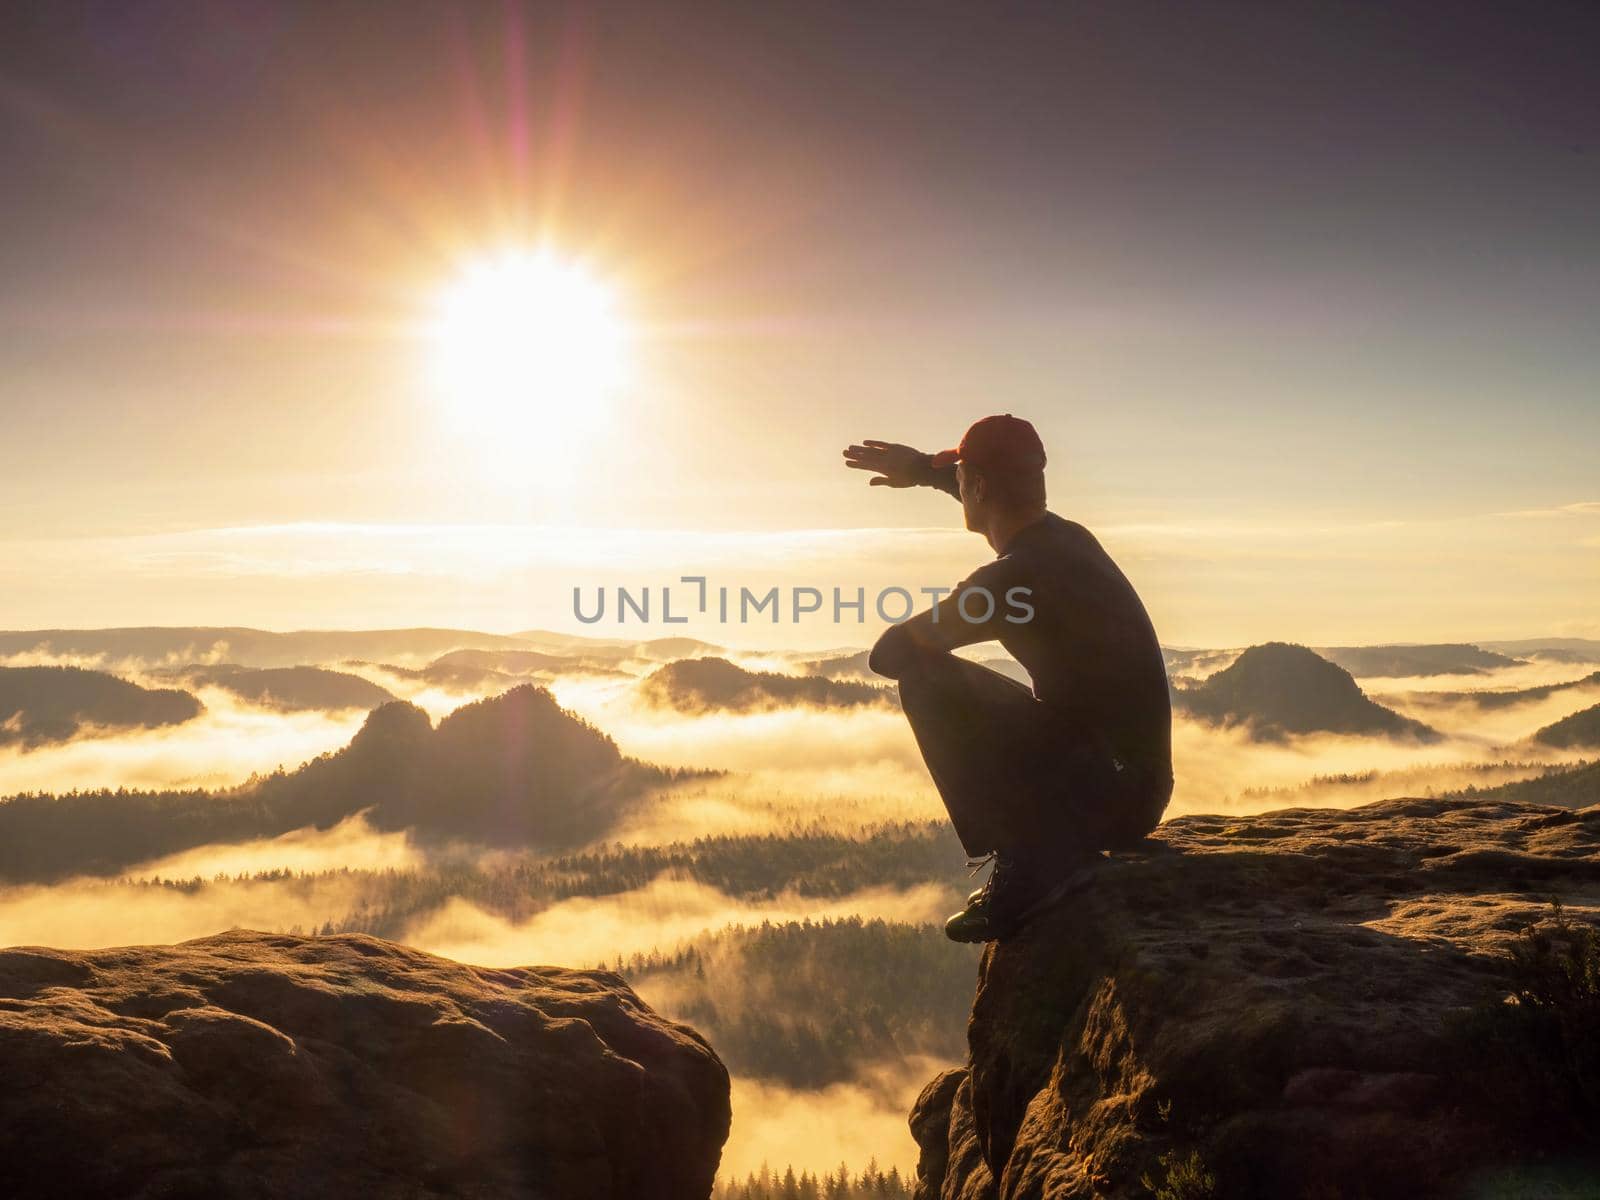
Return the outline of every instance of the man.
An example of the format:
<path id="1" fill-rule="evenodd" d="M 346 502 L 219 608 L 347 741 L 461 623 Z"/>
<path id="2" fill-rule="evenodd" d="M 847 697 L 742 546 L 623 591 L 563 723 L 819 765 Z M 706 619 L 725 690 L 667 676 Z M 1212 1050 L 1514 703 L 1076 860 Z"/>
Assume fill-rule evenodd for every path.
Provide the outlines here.
<path id="1" fill-rule="evenodd" d="M 929 455 L 899 444 L 868 440 L 844 450 L 846 466 L 874 472 L 873 486 L 933 486 L 961 499 L 967 529 L 984 535 L 997 554 L 930 609 L 886 630 L 868 660 L 873 671 L 898 681 L 903 710 L 961 841 L 970 855 L 994 860 L 990 879 L 945 926 L 955 941 L 976 942 L 1008 937 L 1061 890 L 1065 880 L 1106 850 L 1137 844 L 1158 824 L 1172 791 L 1170 702 L 1164 660 L 1149 617 L 1131 584 L 1087 529 L 1046 510 L 1044 448 L 1031 423 L 1008 414 L 983 418 L 969 429 L 957 449 Z M 1026 668 L 1034 689 L 950 653 L 958 647 L 996 639 Z"/>

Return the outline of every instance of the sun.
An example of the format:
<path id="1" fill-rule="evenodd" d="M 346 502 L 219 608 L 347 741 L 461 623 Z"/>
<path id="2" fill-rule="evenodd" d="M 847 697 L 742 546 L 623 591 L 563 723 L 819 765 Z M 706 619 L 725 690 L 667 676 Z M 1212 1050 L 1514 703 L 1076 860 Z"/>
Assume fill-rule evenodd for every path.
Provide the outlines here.
<path id="1" fill-rule="evenodd" d="M 536 434 L 542 439 L 591 431 L 604 423 L 613 396 L 627 375 L 627 330 L 609 287 L 580 264 L 545 249 L 511 250 L 468 263 L 437 296 L 430 329 L 433 375 L 447 414 L 464 432 L 496 441 Z"/>

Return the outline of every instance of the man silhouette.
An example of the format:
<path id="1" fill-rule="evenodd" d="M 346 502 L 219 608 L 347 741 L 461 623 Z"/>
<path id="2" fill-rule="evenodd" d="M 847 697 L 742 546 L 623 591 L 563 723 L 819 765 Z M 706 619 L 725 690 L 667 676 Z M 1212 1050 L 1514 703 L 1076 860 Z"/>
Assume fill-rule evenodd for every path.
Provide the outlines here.
<path id="1" fill-rule="evenodd" d="M 1064 882 L 1103 851 L 1136 844 L 1157 825 L 1171 795 L 1171 711 L 1164 660 L 1151 621 L 1130 582 L 1087 529 L 1046 510 L 1044 448 L 1031 423 L 1007 414 L 983 418 L 969 429 L 957 449 L 929 455 L 904 445 L 868 440 L 844 450 L 846 466 L 873 472 L 872 486 L 938 488 L 961 500 L 967 529 L 984 535 L 997 555 L 929 609 L 885 630 L 870 654 L 871 669 L 898 682 L 903 711 L 968 855 L 994 861 L 990 878 L 944 928 L 955 941 L 976 942 L 1008 937 L 1062 890 Z M 1033 689 L 951 653 L 957 647 L 995 639 L 1028 670 Z"/>

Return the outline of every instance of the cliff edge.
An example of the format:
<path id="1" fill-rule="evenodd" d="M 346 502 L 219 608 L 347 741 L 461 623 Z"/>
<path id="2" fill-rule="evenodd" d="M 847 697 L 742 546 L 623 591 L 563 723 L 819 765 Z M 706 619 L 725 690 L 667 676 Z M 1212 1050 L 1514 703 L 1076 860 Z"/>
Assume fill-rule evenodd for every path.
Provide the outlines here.
<path id="1" fill-rule="evenodd" d="M 1488 800 L 1398 799 L 1350 810 L 1300 809 L 1239 818 L 1196 816 L 1168 821 L 1139 852 L 1107 861 L 1088 884 L 1009 941 L 986 948 L 968 1030 L 969 1065 L 940 1075 L 919 1096 L 910 1121 L 921 1151 L 917 1195 L 922 1200 L 1007 1200 L 1155 1196 L 1163 1200 L 1600 1195 L 1591 1121 L 1578 1109 L 1593 1100 L 1599 957 L 1590 923 L 1600 917 L 1600 805 L 1575 811 Z M 1502 1002 L 1526 983 L 1521 1006 Z"/>
<path id="2" fill-rule="evenodd" d="M 705 1200 L 729 1126 L 729 1081 L 722 1063 L 695 1031 L 657 1016 L 611 973 L 542 967 L 474 968 L 364 935 L 298 937 L 239 931 L 175 945 L 83 951 L 19 948 L 0 953 L 0 1194 L 9 1197 L 534 1197 Z"/>

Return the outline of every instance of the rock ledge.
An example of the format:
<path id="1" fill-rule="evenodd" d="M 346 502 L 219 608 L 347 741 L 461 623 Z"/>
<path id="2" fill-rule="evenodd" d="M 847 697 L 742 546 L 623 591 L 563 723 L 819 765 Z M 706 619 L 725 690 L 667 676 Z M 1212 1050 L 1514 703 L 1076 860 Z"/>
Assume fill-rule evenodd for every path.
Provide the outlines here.
<path id="1" fill-rule="evenodd" d="M 729 1125 L 729 1084 L 725 1067 L 697 1033 L 654 1014 L 612 973 L 541 967 L 478 969 L 363 935 L 302 938 L 238 931 L 181 944 L 78 952 L 31 948 L 0 951 L 0 1194 L 9 1197 L 530 1197 L 703 1199 L 709 1192 Z"/>
<path id="2" fill-rule="evenodd" d="M 1159 829 L 1143 851 L 1108 862 L 1092 884 L 1010 941 L 986 949 L 969 1026 L 969 1063 L 929 1083 L 910 1117 L 921 1152 L 917 1195 L 924 1200 L 1008 1200 L 1150 1196 L 1146 1178 L 1168 1195 L 1271 1200 L 1553 1194 L 1542 1190 L 1482 1191 L 1527 1178 L 1503 1116 L 1467 1105 L 1451 1084 L 1447 1019 L 1492 997 L 1519 931 L 1550 916 L 1549 899 L 1560 896 L 1574 919 L 1600 919 L 1600 806 L 1575 811 L 1486 800 L 1400 799 L 1349 810 L 1301 809 L 1240 818 L 1201 816 L 1175 819 Z M 1594 1182 L 1592 1147 L 1574 1145 L 1569 1169 Z"/>

